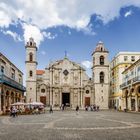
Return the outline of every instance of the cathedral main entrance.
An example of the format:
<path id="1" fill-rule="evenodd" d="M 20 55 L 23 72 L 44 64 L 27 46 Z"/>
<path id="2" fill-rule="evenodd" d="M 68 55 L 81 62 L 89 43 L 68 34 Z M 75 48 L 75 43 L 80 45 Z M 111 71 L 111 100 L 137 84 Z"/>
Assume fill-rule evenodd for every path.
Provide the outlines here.
<path id="1" fill-rule="evenodd" d="M 64 104 L 66 106 L 70 107 L 70 93 L 62 93 L 62 104 Z"/>

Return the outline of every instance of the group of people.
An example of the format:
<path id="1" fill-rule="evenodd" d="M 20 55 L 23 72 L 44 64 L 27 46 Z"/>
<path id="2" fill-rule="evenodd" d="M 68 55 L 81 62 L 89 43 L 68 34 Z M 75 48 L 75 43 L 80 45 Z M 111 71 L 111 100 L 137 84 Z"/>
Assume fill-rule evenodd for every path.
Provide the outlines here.
<path id="1" fill-rule="evenodd" d="M 11 106 L 10 111 L 10 116 L 15 117 L 19 116 L 18 115 L 18 111 L 16 107 L 15 106 Z"/>
<path id="2" fill-rule="evenodd" d="M 94 104 L 95 105 L 85 106 L 85 111 L 99 111 L 99 106 Z"/>

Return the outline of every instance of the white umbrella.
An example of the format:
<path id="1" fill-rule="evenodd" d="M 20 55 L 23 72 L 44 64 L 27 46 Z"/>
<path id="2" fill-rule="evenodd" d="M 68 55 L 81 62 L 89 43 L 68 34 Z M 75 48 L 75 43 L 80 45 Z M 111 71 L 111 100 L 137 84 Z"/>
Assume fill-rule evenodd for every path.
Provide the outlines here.
<path id="1" fill-rule="evenodd" d="M 18 106 L 25 105 L 25 103 L 21 102 L 17 102 L 10 105 L 13 106 Z"/>
<path id="2" fill-rule="evenodd" d="M 36 105 L 40 106 L 43 106 L 44 104 L 40 102 L 30 102 L 32 103 L 27 103 L 27 105 L 31 105 L 38 106 Z"/>

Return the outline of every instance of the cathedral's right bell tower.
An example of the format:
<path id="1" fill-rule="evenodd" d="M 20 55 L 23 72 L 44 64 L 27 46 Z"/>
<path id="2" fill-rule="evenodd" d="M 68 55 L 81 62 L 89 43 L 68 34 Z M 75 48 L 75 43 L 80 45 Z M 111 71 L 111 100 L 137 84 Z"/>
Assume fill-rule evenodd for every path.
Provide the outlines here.
<path id="1" fill-rule="evenodd" d="M 109 68 L 108 53 L 109 53 L 104 46 L 104 43 L 100 41 L 99 42 L 96 47 L 96 48 L 92 54 L 93 62 L 92 72 L 94 85 L 95 97 L 95 104 L 100 106 L 99 107 L 102 109 L 108 109 L 108 105 L 109 91 Z"/>
<path id="2" fill-rule="evenodd" d="M 26 102 L 33 102 L 37 101 L 36 88 L 36 75 L 37 63 L 36 56 L 37 50 L 36 43 L 35 43 L 33 38 L 30 38 L 25 47 L 26 49 L 26 62 L 25 60 L 26 68 Z"/>

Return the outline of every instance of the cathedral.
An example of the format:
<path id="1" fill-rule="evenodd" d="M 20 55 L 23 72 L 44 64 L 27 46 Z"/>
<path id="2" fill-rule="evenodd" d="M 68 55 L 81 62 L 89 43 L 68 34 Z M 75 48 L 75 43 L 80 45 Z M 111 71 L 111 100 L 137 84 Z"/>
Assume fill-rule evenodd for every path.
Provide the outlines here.
<path id="1" fill-rule="evenodd" d="M 104 46 L 105 45 L 101 42 L 97 43 L 97 45 L 95 49 L 92 54 L 92 60 L 93 64 L 92 69 L 92 78 L 89 77 L 86 73 L 85 69 L 75 62 L 71 61 L 70 59 L 65 56 L 62 60 L 58 60 L 53 63 L 50 63 L 48 67 L 47 67 L 43 70 L 37 70 L 37 48 L 36 43 L 35 43 L 33 38 L 30 38 L 25 47 L 26 49 L 26 62 L 25 60 L 26 68 L 26 100 L 27 102 L 31 102 L 35 101 L 44 103 L 46 106 L 50 106 L 51 104 L 54 108 L 58 108 L 63 104 L 68 107 L 72 109 L 73 109 L 78 105 L 82 110 L 86 106 L 92 105 L 94 104 L 98 105 L 102 109 L 108 109 L 109 89 L 109 68 L 108 53 L 109 53 Z"/>

